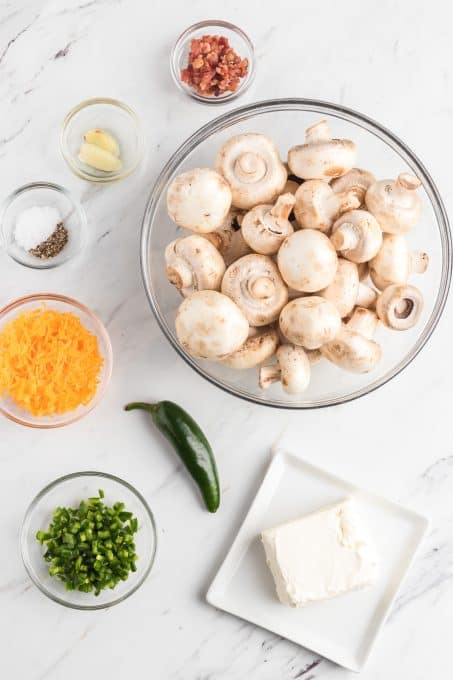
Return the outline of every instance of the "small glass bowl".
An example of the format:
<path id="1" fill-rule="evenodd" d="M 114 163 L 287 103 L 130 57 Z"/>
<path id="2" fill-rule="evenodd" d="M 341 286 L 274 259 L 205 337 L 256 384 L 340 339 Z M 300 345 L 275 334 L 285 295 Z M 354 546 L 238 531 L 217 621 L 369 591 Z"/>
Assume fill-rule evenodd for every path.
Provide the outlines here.
<path id="1" fill-rule="evenodd" d="M 20 407 L 10 398 L 6 395 L 0 395 L 0 413 L 19 424 L 35 428 L 47 429 L 65 426 L 82 418 L 98 405 L 104 396 L 110 381 L 113 362 L 112 347 L 108 333 L 101 321 L 86 307 L 78 301 L 58 294 L 42 293 L 19 298 L 0 310 L 0 332 L 6 323 L 16 318 L 21 313 L 44 306 L 48 309 L 71 313 L 79 317 L 85 328 L 97 337 L 99 351 L 104 360 L 99 379 L 97 390 L 94 397 L 90 402 L 64 414 L 57 414 L 49 416 L 35 416 Z"/>
<path id="2" fill-rule="evenodd" d="M 108 608 L 124 600 L 134 593 L 143 583 L 151 571 L 155 558 L 157 546 L 157 534 L 155 522 L 152 512 L 143 496 L 131 485 L 118 477 L 103 472 L 88 471 L 73 473 L 57 479 L 48 485 L 34 498 L 26 512 L 20 533 L 20 544 L 23 563 L 29 576 L 38 589 L 53 601 L 73 609 L 86 610 L 95 610 Z M 138 556 L 136 572 L 131 572 L 128 579 L 119 583 L 114 589 L 104 590 L 98 595 L 76 591 L 66 591 L 64 583 L 58 579 L 49 575 L 49 564 L 42 558 L 46 548 L 39 544 L 36 538 L 37 530 L 46 530 L 52 519 L 52 513 L 59 506 L 77 507 L 80 501 L 96 495 L 101 488 L 104 492 L 106 505 L 112 505 L 116 502 L 124 502 L 126 507 L 138 520 L 138 530 L 135 536 L 136 551 Z"/>
<path id="3" fill-rule="evenodd" d="M 85 213 L 81 205 L 71 194 L 68 190 L 61 186 L 50 182 L 34 182 L 18 188 L 7 197 L 3 204 L 0 214 L 0 224 L 3 246 L 10 257 L 18 263 L 30 268 L 39 269 L 49 269 L 57 267 L 78 255 L 84 247 L 87 221 Z M 62 221 L 68 232 L 68 241 L 60 253 L 53 257 L 42 260 L 25 250 L 16 242 L 14 234 L 17 216 L 24 210 L 35 206 L 53 206 L 59 211 Z"/>
<path id="4" fill-rule="evenodd" d="M 236 98 L 247 90 L 255 77 L 255 57 L 253 43 L 243 30 L 231 23 L 218 20 L 207 20 L 195 24 L 186 29 L 178 38 L 171 52 L 170 61 L 171 73 L 174 81 L 180 90 L 197 101 L 209 104 L 224 104 Z M 241 58 L 247 58 L 249 63 L 247 75 L 241 80 L 236 91 L 232 92 L 226 92 L 218 96 L 205 96 L 198 94 L 191 86 L 181 81 L 181 70 L 187 66 L 189 52 L 192 39 L 201 37 L 205 35 L 220 35 L 228 38 L 231 46 Z"/>
<path id="5" fill-rule="evenodd" d="M 62 155 L 73 172 L 80 178 L 96 183 L 107 183 L 120 180 L 131 174 L 136 168 L 142 159 L 144 150 L 144 140 L 139 119 L 133 110 L 127 105 L 117 100 L 109 98 L 96 98 L 82 102 L 71 110 L 64 120 L 60 136 L 60 148 Z M 79 160 L 78 156 L 84 134 L 92 129 L 101 129 L 113 135 L 119 144 L 122 166 L 118 172 L 109 172 L 98 170 Z"/>

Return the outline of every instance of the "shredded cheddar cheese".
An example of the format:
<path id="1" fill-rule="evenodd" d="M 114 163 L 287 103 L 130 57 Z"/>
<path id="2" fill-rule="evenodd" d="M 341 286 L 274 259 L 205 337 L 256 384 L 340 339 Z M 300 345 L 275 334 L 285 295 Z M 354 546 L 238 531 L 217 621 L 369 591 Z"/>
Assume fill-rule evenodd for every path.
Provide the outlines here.
<path id="1" fill-rule="evenodd" d="M 91 401 L 95 394 L 103 361 L 99 351 L 97 338 L 85 328 L 78 317 L 71 313 L 52 310 L 43 307 L 19 314 L 17 318 L 5 324 L 0 333 L 0 394 L 10 397 L 15 403 L 35 416 L 46 416 L 56 414 L 63 414 Z"/>

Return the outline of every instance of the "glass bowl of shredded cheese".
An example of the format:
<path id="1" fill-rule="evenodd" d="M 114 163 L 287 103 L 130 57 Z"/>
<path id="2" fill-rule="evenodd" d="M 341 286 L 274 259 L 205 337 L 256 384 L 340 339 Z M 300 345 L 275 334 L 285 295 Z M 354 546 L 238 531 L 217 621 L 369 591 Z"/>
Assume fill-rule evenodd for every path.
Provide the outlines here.
<path id="1" fill-rule="evenodd" d="M 103 398 L 110 380 L 112 368 L 112 346 L 107 332 L 101 321 L 86 307 L 74 299 L 55 294 L 42 293 L 20 298 L 0 310 L 0 413 L 19 424 L 37 428 L 56 428 L 75 422 L 91 411 Z"/>

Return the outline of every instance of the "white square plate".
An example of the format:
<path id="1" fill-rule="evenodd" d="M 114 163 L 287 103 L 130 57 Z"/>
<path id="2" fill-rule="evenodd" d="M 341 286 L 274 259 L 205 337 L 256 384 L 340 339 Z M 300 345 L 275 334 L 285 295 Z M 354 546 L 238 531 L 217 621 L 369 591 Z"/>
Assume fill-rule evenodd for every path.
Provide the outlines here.
<path id="1" fill-rule="evenodd" d="M 242 526 L 227 556 L 207 593 L 207 601 L 216 607 L 262 627 L 303 646 L 351 670 L 358 671 L 362 669 L 429 524 L 426 518 L 397 504 L 356 487 L 348 482 L 283 451 L 275 455 Z M 377 547 L 379 562 L 379 580 L 369 589 L 345 594 L 332 599 L 310 604 L 301 609 L 292 609 L 281 604 L 277 598 L 272 576 L 267 566 L 260 536 L 262 530 L 301 516 L 348 497 L 354 496 L 358 512 Z"/>

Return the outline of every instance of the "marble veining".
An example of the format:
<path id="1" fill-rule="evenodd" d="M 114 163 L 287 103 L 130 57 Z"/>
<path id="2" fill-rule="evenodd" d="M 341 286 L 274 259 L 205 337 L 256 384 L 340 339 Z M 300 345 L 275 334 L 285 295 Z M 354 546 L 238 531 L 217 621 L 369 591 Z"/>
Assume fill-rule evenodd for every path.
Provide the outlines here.
<path id="1" fill-rule="evenodd" d="M 452 118 L 451 4 L 434 1 L 428 13 L 425 2 L 338 3 L 328 0 L 321 4 L 282 0 L 278 6 L 253 0 L 243 3 L 174 0 L 170 3 L 147 3 L 140 0 L 4 0 L 0 5 L 0 199 L 26 181 L 47 180 L 64 184 L 80 198 L 88 214 L 88 244 L 82 257 L 55 272 L 25 270 L 0 252 L 0 306 L 23 294 L 46 290 L 72 295 L 94 309 L 104 319 L 111 334 L 115 358 L 113 380 L 106 398 L 88 418 L 64 430 L 38 432 L 0 421 L 0 534 L 3 538 L 0 565 L 0 678 L 17 680 L 77 680 L 81 677 L 151 677 L 158 680 L 342 680 L 353 676 L 315 654 L 207 605 L 203 596 L 238 529 L 264 474 L 273 445 L 283 446 L 351 481 L 408 505 L 431 518 L 431 530 L 402 589 L 363 676 L 364 680 L 441 679 L 451 676 L 449 633 L 453 626 L 452 449 L 451 304 L 425 350 L 396 380 L 360 401 L 332 409 L 302 413 L 279 412 L 241 402 L 209 385 L 186 366 L 168 345 L 152 316 L 142 286 L 139 264 L 139 227 L 151 185 L 171 153 L 190 133 L 229 107 L 205 107 L 182 96 L 172 83 L 168 67 L 169 50 L 176 37 L 190 23 L 213 16 L 236 22 L 252 36 L 258 56 L 256 81 L 239 103 L 280 96 L 302 96 L 335 101 L 372 116 L 401 136 L 425 162 L 450 210 L 453 205 L 448 139 Z M 45 599 L 27 579 L 20 560 L 17 536 L 27 503 L 50 480 L 65 473 L 95 467 L 125 477 L 145 494 L 157 518 L 160 550 L 154 571 L 138 593 L 112 610 L 88 613 L 69 611 Z M 148 154 L 136 173 L 117 185 L 94 187 L 73 176 L 59 155 L 58 136 L 62 119 L 72 106 L 93 95 L 123 98 L 137 111 L 144 125 Z M 123 404 L 136 398 L 180 401 L 202 423 L 216 451 L 222 480 L 223 504 L 217 517 L 207 516 L 183 468 L 142 414 L 122 412 Z"/>

